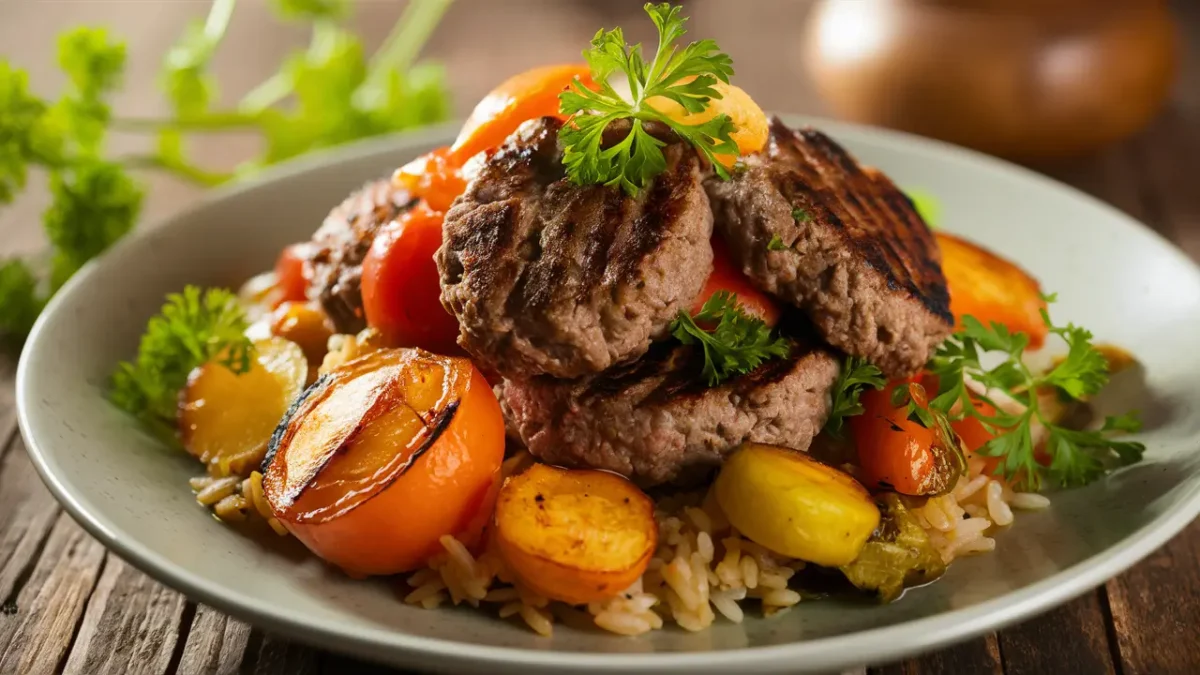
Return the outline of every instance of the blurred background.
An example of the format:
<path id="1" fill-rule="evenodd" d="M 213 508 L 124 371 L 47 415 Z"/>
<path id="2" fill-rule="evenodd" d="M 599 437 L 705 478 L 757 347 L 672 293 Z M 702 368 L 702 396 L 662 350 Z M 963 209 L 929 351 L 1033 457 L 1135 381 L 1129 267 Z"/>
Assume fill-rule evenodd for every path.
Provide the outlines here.
<path id="1" fill-rule="evenodd" d="M 822 115 L 899 128 L 960 143 L 1036 166 L 1082 161 L 1139 132 L 1171 106 L 1200 107 L 1200 87 L 1175 88 L 1188 62 L 1180 15 L 1197 16 L 1192 0 L 685 0 L 692 36 L 712 37 L 735 59 L 736 83 L 751 93 L 764 109 Z M 0 0 L 0 60 L 28 73 L 29 89 L 52 102 L 69 83 L 55 56 L 57 38 L 79 24 L 102 27 L 126 48 L 124 74 L 109 98 L 114 117 L 133 121 L 111 127 L 102 152 L 107 157 L 153 157 L 162 140 L 151 121 L 188 115 L 170 95 L 166 71 L 194 66 L 211 94 L 207 109 L 236 111 L 246 95 L 262 95 L 296 59 L 318 59 L 321 26 L 336 25 L 360 44 L 366 59 L 386 40 L 410 4 L 402 0 L 242 0 L 236 4 L 218 0 Z M 444 74 L 428 69 L 420 74 L 449 95 L 448 107 L 393 126 L 416 124 L 442 116 L 463 118 L 483 94 L 506 77 L 534 65 L 575 60 L 598 26 L 624 26 L 631 38 L 646 41 L 652 36 L 638 0 L 415 0 L 426 5 L 428 41 L 410 40 L 407 47 L 442 65 Z M 39 222 L 50 201 L 43 176 L 34 169 L 26 189 L 0 215 L 5 254 L 35 252 L 45 245 Z M 187 161 L 219 173 L 263 152 L 264 132 L 233 125 L 220 133 L 187 133 Z M 147 190 L 141 221 L 154 220 L 196 198 L 204 188 L 172 171 L 137 171 Z M 309 85 L 308 97 L 345 98 L 336 72 Z M 284 88 L 265 100 L 283 109 L 292 104 Z M 215 39 L 205 48 L 206 16 Z M 415 63 L 411 54 L 392 53 L 402 63 Z M 347 138 L 390 129 L 357 130 Z"/>

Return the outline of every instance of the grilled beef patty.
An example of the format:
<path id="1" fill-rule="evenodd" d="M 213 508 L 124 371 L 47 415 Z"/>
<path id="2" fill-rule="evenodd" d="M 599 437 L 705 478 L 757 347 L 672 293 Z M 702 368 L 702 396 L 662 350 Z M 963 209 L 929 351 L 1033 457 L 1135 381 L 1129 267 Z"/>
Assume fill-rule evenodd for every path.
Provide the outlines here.
<path id="1" fill-rule="evenodd" d="M 790 357 L 767 362 L 751 373 L 710 388 L 701 377 L 702 356 L 691 348 L 667 343 L 656 345 L 641 360 L 593 377 L 569 382 L 541 376 L 527 381 L 506 381 L 496 387 L 511 431 L 523 441 L 532 454 L 548 464 L 608 470 L 627 476 L 644 486 L 671 481 L 720 464 L 724 456 L 746 441 L 781 445 L 803 451 L 826 422 L 830 406 L 830 389 L 839 371 L 839 360 L 829 351 L 794 342 Z"/>
<path id="2" fill-rule="evenodd" d="M 694 300 L 712 270 L 712 213 L 702 185 L 699 159 L 690 146 L 676 140 L 663 149 L 669 167 L 634 199 L 614 187 L 576 185 L 565 178 L 557 136 L 561 123 L 551 117 L 525 122 L 489 160 L 445 217 L 443 245 L 437 255 L 444 305 L 461 323 L 459 343 L 479 361 L 507 377 L 526 378 L 544 374 L 566 378 L 593 374 L 644 354 L 653 340 L 665 337 L 676 314 Z"/>
<path id="3" fill-rule="evenodd" d="M 771 121 L 769 145 L 763 152 L 745 159 L 747 169 L 729 181 L 710 179 L 705 183 L 715 214 L 715 227 L 727 242 L 734 260 L 759 287 L 805 310 L 826 342 L 852 355 L 864 357 L 891 376 L 906 376 L 920 369 L 953 328 L 948 292 L 935 239 L 909 200 L 886 176 L 874 169 L 860 166 L 842 147 L 813 128 L 794 131 L 777 118 Z M 787 248 L 773 252 L 768 245 L 777 236 Z"/>
<path id="4" fill-rule="evenodd" d="M 314 251 L 308 262 L 309 297 L 318 301 L 339 333 L 357 333 L 366 327 L 361 290 L 361 265 L 380 227 L 416 203 L 408 192 L 392 185 L 390 180 L 382 179 L 366 185 L 332 210 L 312 239 Z"/>

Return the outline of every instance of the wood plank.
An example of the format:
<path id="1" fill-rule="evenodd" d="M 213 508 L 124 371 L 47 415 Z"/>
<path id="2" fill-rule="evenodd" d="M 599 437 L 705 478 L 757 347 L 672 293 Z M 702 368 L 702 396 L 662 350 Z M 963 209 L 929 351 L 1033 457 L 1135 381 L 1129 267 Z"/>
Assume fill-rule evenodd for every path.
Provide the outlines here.
<path id="1" fill-rule="evenodd" d="M 252 672 L 256 675 L 319 675 L 319 653 L 311 648 L 269 635 L 265 635 L 257 652 L 257 658 Z"/>
<path id="2" fill-rule="evenodd" d="M 20 673 L 30 675 L 57 672 L 72 641 L 89 597 L 104 564 L 105 549 L 87 534 L 65 513 L 60 513 L 36 567 L 16 598 L 12 612 L 0 613 L 0 644 L 5 645 L 0 657 L 0 673 Z"/>
<path id="3" fill-rule="evenodd" d="M 1107 635 L 1106 615 L 1102 607 L 1101 596 L 1095 591 L 1076 600 L 1017 626 L 1002 631 L 999 635 L 999 646 L 1006 675 L 1035 675 L 1043 673 L 1086 673 L 1097 675 L 1116 672 Z"/>
<path id="4" fill-rule="evenodd" d="M 18 596 L 61 509 L 38 478 L 19 438 L 13 438 L 8 451 L 0 462 L 0 609 L 0 614 L 12 617 L 18 610 Z M 6 645 L 0 630 L 0 651 Z"/>
<path id="5" fill-rule="evenodd" d="M 112 674 L 117 675 L 160 675 L 167 672 L 180 631 L 180 623 L 186 602 L 182 595 L 159 584 L 109 552 L 103 575 L 92 593 L 64 671 L 68 675 Z"/>
<path id="6" fill-rule="evenodd" d="M 250 626 L 205 605 L 198 604 L 176 673 L 178 675 L 235 675 L 239 673 L 246 653 L 251 631 Z"/>
<path id="7" fill-rule="evenodd" d="M 1200 654 L 1197 647 L 1197 632 L 1200 625 L 1200 521 L 1196 521 L 1185 531 L 1136 567 L 1107 584 L 1108 597 L 1122 665 L 1124 675 L 1191 674 L 1200 670 Z"/>
<path id="8" fill-rule="evenodd" d="M 972 675 L 1003 675 L 1002 663 L 998 643 L 995 635 L 991 634 L 983 638 L 973 639 L 934 653 L 906 660 L 902 662 L 868 669 L 869 675 L 960 675 L 968 673 Z"/>

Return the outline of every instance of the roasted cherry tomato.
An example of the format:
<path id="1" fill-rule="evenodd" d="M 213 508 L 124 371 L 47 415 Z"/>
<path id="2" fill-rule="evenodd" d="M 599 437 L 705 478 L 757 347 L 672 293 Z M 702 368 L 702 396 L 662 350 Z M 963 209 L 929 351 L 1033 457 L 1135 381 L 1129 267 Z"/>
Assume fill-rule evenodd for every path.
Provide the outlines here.
<path id="1" fill-rule="evenodd" d="M 712 242 L 714 255 L 713 264 L 713 271 L 693 305 L 692 310 L 693 315 L 700 312 L 705 302 L 718 292 L 728 291 L 737 295 L 737 300 L 746 312 L 761 319 L 771 327 L 778 323 L 782 309 L 775 300 L 755 287 L 749 278 L 736 267 L 731 259 L 725 244 L 719 237 L 713 237 Z"/>
<path id="2" fill-rule="evenodd" d="M 466 182 L 462 174 L 461 165 L 454 160 L 448 147 L 443 147 L 421 156 L 397 170 L 392 179 L 395 183 L 404 187 L 416 197 L 424 199 L 432 210 L 446 212 L 453 202 L 466 188 Z"/>
<path id="3" fill-rule="evenodd" d="M 378 329 L 389 346 L 417 346 L 436 353 L 458 353 L 455 344 L 458 333 L 457 321 L 441 306 L 439 278 L 434 256 L 441 243 L 443 213 L 430 209 L 423 201 L 381 229 L 362 265 L 362 290 L 365 314 L 369 325 Z"/>
<path id="4" fill-rule="evenodd" d="M 460 164 L 478 153 L 498 146 L 525 121 L 545 116 L 563 117 L 559 112 L 559 96 L 577 77 L 586 86 L 595 88 L 588 64 L 578 63 L 538 67 L 513 76 L 494 89 L 479 102 L 461 130 L 452 148 L 452 154 Z"/>
<path id="5" fill-rule="evenodd" d="M 935 431 L 907 418 L 905 408 L 892 405 L 893 390 L 915 380 L 903 380 L 893 383 L 881 390 L 867 390 L 862 393 L 863 414 L 849 418 L 849 424 L 857 450 L 860 470 L 859 478 L 868 488 L 889 490 L 908 495 L 926 495 L 939 494 L 952 487 L 959 474 L 959 466 L 953 459 L 953 450 L 946 447 Z M 921 396 L 916 402 L 925 408 L 928 404 Z"/>
<path id="6" fill-rule="evenodd" d="M 275 265 L 276 285 L 281 294 L 280 302 L 301 302 L 306 300 L 308 281 L 305 271 L 305 261 L 308 255 L 309 245 L 304 242 L 286 247 L 281 253 Z"/>

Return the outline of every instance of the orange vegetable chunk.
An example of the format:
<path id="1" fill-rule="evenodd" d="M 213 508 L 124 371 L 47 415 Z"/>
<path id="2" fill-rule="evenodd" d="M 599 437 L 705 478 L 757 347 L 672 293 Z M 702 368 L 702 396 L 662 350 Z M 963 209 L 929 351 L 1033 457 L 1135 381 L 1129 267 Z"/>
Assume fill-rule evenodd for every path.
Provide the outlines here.
<path id="1" fill-rule="evenodd" d="M 495 516 L 495 540 L 506 563 L 525 586 L 551 599 L 577 604 L 607 599 L 625 590 L 642 576 L 657 546 L 657 529 L 652 500 L 622 476 L 600 471 L 563 469 L 536 463 L 522 474 L 509 478 L 501 489 Z"/>
<path id="2" fill-rule="evenodd" d="M 440 538 L 450 534 L 469 546 L 476 543 L 494 501 L 504 450 L 504 426 L 498 402 L 480 372 L 466 359 L 436 356 L 420 350 L 380 350 L 341 366 L 316 383 L 290 414 L 273 441 L 264 478 L 264 491 L 276 518 L 316 554 L 354 575 L 392 574 L 422 567 L 434 553 L 441 552 Z"/>
<path id="3" fill-rule="evenodd" d="M 1024 332 L 1029 335 L 1030 347 L 1036 349 L 1043 344 L 1048 331 L 1039 312 L 1046 307 L 1038 281 L 1013 263 L 975 244 L 950 234 L 938 232 L 936 236 L 943 258 L 942 267 L 948 283 L 951 301 L 951 309 L 961 329 L 962 316 L 971 315 L 986 325 L 996 322 L 1006 326 L 1012 332 Z"/>

